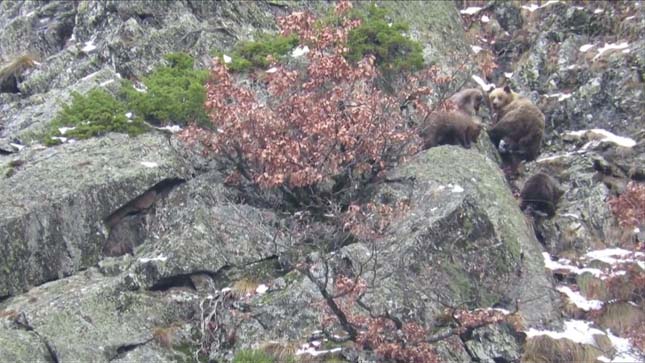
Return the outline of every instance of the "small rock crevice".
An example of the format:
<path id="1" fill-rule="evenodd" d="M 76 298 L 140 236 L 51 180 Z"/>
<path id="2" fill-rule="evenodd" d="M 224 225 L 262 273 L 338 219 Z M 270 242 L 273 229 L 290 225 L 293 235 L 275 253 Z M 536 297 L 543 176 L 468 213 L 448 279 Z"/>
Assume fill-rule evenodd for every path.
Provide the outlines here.
<path id="1" fill-rule="evenodd" d="M 152 338 L 142 342 L 124 345 L 117 347 L 116 352 L 115 354 L 108 359 L 110 362 L 115 360 L 124 358 L 127 354 L 129 352 L 134 350 L 139 347 L 144 345 L 152 341 L 153 340 Z"/>
<path id="2" fill-rule="evenodd" d="M 41 341 L 47 350 L 49 357 L 47 357 L 49 362 L 54 363 L 58 363 L 60 362 L 58 354 L 52 345 L 50 344 L 48 340 L 41 335 L 33 328 L 29 322 L 25 313 L 21 313 L 14 321 L 16 325 L 20 328 L 32 333 Z"/>
<path id="3" fill-rule="evenodd" d="M 119 256 L 133 252 L 134 248 L 144 240 L 147 232 L 145 226 L 145 215 L 154 206 L 157 201 L 166 197 L 173 189 L 182 184 L 185 183 L 185 179 L 177 178 L 169 178 L 161 181 L 140 195 L 119 208 L 103 220 L 109 232 L 107 240 L 103 250 L 104 256 Z"/>

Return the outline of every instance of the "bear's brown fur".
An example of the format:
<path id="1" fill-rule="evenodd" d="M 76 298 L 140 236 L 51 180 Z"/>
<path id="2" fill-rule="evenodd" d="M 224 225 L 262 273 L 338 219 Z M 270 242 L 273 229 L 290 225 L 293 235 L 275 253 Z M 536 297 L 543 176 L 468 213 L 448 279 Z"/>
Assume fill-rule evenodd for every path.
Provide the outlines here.
<path id="1" fill-rule="evenodd" d="M 480 106 L 483 101 L 484 97 L 483 93 L 478 89 L 473 88 L 469 88 L 461 91 L 455 94 L 448 99 L 450 102 L 454 103 L 458 111 L 462 111 L 471 116 L 476 115 L 479 110 Z"/>
<path id="2" fill-rule="evenodd" d="M 475 143 L 482 129 L 482 124 L 473 117 L 460 112 L 454 111 L 448 112 L 442 111 L 438 111 L 431 114 L 427 123 L 421 130 L 420 135 L 424 142 L 423 149 L 427 149 L 433 147 L 443 145 L 460 145 L 469 149 L 474 141 Z"/>
<path id="3" fill-rule="evenodd" d="M 496 114 L 499 121 L 489 130 L 489 135 L 494 145 L 499 148 L 502 140 L 510 153 L 519 156 L 520 159 L 528 161 L 535 160 L 539 154 L 545 127 L 545 118 L 541 111 L 529 100 L 512 91 L 509 86 L 493 89 L 488 96 L 493 109 Z"/>
<path id="4" fill-rule="evenodd" d="M 427 149 L 433 147 L 443 145 L 460 145 L 466 148 L 470 148 L 473 142 L 476 142 L 483 127 L 475 115 L 479 110 L 483 97 L 482 92 L 476 89 L 465 89 L 450 97 L 448 100 L 456 105 L 456 109 L 451 111 L 436 111 L 431 113 L 421 129 L 420 135 L 424 142 L 423 149 Z"/>
<path id="5" fill-rule="evenodd" d="M 519 207 L 523 211 L 540 212 L 546 214 L 549 218 L 554 216 L 557 205 L 564 192 L 554 178 L 543 172 L 538 172 L 526 181 L 520 193 L 521 202 Z"/>

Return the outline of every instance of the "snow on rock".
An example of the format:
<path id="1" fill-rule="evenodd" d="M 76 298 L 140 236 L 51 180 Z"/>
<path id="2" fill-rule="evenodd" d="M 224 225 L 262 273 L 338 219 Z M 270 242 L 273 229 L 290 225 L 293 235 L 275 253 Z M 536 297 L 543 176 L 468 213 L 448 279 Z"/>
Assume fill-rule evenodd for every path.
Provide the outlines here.
<path id="1" fill-rule="evenodd" d="M 471 45 L 471 47 L 474 53 L 477 54 L 481 51 L 483 50 L 483 48 L 479 46 L 473 45 Z"/>
<path id="2" fill-rule="evenodd" d="M 169 126 L 160 127 L 156 129 L 162 130 L 166 130 L 172 133 L 177 133 L 183 130 L 182 129 L 179 125 L 167 125 Z"/>
<path id="3" fill-rule="evenodd" d="M 605 46 L 601 48 L 598 50 L 598 54 L 592 59 L 595 60 L 599 57 L 605 52 L 611 50 L 621 50 L 625 49 L 629 47 L 629 44 L 626 42 L 624 42 L 619 44 L 613 43 L 609 44 L 605 43 Z"/>
<path id="4" fill-rule="evenodd" d="M 339 347 L 328 350 L 317 350 L 318 347 L 320 347 L 321 343 L 317 341 L 313 341 L 302 345 L 301 348 L 296 351 L 295 355 L 309 354 L 313 356 L 318 356 L 337 352 L 341 351 L 342 348 Z"/>
<path id="5" fill-rule="evenodd" d="M 271 68 L 267 70 L 266 69 L 266 73 L 274 73 L 278 71 L 279 70 L 275 67 L 273 67 Z"/>
<path id="6" fill-rule="evenodd" d="M 94 46 L 94 41 L 93 39 L 84 43 L 85 44 L 81 51 L 85 53 L 88 53 L 96 49 L 97 48 L 95 44 Z"/>
<path id="7" fill-rule="evenodd" d="M 60 127 L 58 129 L 61 135 L 65 135 L 67 131 L 70 131 L 75 129 L 77 127 Z"/>
<path id="8" fill-rule="evenodd" d="M 449 187 L 453 188 L 451 190 L 452 193 L 460 193 L 464 192 L 464 190 L 460 185 L 456 185 L 452 186 L 453 185 L 449 184 Z"/>
<path id="9" fill-rule="evenodd" d="M 491 20 L 490 19 L 487 15 L 483 15 L 481 19 L 481 22 L 486 23 L 487 23 Z"/>
<path id="10" fill-rule="evenodd" d="M 229 56 L 225 54 L 222 56 L 224 63 L 228 64 L 232 62 L 232 58 Z"/>
<path id="11" fill-rule="evenodd" d="M 575 138 L 580 139 L 585 136 L 587 139 L 594 140 L 605 141 L 613 143 L 619 146 L 631 148 L 637 144 L 633 139 L 626 137 L 618 136 L 606 130 L 602 129 L 591 129 L 589 130 L 585 130 L 573 131 L 565 132 L 565 136 L 569 136 Z M 581 149 L 587 149 L 592 143 L 588 143 Z"/>
<path id="12" fill-rule="evenodd" d="M 593 260 L 597 260 L 611 265 L 615 265 L 621 263 L 632 263 L 636 262 L 641 268 L 645 268 L 645 262 L 636 260 L 636 258 L 645 258 L 645 253 L 631 251 L 619 248 L 610 248 L 601 250 L 592 251 L 585 254 L 585 257 Z M 633 258 L 627 258 L 629 257 L 635 257 Z"/>
<path id="13" fill-rule="evenodd" d="M 488 91 L 492 88 L 490 87 L 494 88 L 496 87 L 495 84 L 489 84 L 485 82 L 482 78 L 476 75 L 472 75 L 472 79 L 485 91 Z"/>
<path id="14" fill-rule="evenodd" d="M 261 295 L 267 292 L 268 291 L 268 287 L 266 285 L 262 284 L 260 284 L 256 289 L 256 293 L 260 295 Z"/>
<path id="15" fill-rule="evenodd" d="M 158 167 L 158 164 L 154 162 L 152 162 L 142 161 L 141 164 L 142 165 L 145 167 L 149 168 L 153 168 Z"/>
<path id="16" fill-rule="evenodd" d="M 555 93 L 553 94 L 545 95 L 545 97 L 550 98 L 552 98 L 557 97 L 559 102 L 560 102 L 572 97 L 572 94 L 560 93 Z"/>
<path id="17" fill-rule="evenodd" d="M 580 292 L 574 291 L 570 288 L 566 286 L 560 286 L 555 289 L 567 296 L 570 302 L 574 304 L 579 308 L 585 311 L 594 310 L 598 310 L 602 308 L 604 302 L 597 300 L 589 300 L 580 294 Z"/>
<path id="18" fill-rule="evenodd" d="M 586 44 L 582 46 L 579 49 L 580 52 L 586 52 L 595 46 L 592 44 Z"/>
<path id="19" fill-rule="evenodd" d="M 480 7 L 468 7 L 468 8 L 460 10 L 461 15 L 462 14 L 469 15 L 473 15 L 477 13 L 483 9 Z"/>
<path id="20" fill-rule="evenodd" d="M 533 12 L 541 7 L 535 4 L 530 4 L 528 5 L 524 5 L 520 7 L 529 11 L 529 12 Z"/>
<path id="21" fill-rule="evenodd" d="M 570 320 L 564 322 L 565 330 L 561 332 L 543 330 L 539 330 L 532 328 L 525 332 L 527 334 L 527 338 L 546 335 L 554 339 L 561 339 L 565 338 L 577 343 L 586 344 L 597 346 L 593 335 L 606 335 L 601 330 L 590 327 L 591 322 L 579 320 Z"/>
<path id="22" fill-rule="evenodd" d="M 309 53 L 310 50 L 309 50 L 308 46 L 304 45 L 306 46 L 299 46 L 294 49 L 291 54 L 294 58 L 300 57 L 308 53 Z"/>
<path id="23" fill-rule="evenodd" d="M 601 8 L 598 8 L 594 10 L 594 14 L 599 14 L 604 12 L 605 11 Z"/>
<path id="24" fill-rule="evenodd" d="M 9 143 L 9 145 L 17 149 L 18 151 L 22 150 L 25 146 L 20 144 L 13 143 Z M 637 231 L 636 233 L 638 233 Z"/>
<path id="25" fill-rule="evenodd" d="M 513 73 L 511 72 L 506 72 L 505 71 L 504 76 L 509 79 L 513 76 Z"/>
<path id="26" fill-rule="evenodd" d="M 529 11 L 529 12 L 533 12 L 541 8 L 543 8 L 552 4 L 558 3 L 561 1 L 555 0 L 551 0 L 540 6 L 535 4 L 524 5 L 520 7 Z"/>
<path id="27" fill-rule="evenodd" d="M 139 258 L 138 261 L 142 263 L 146 263 L 154 261 L 158 261 L 165 262 L 168 258 L 162 254 L 158 256 L 150 258 Z"/>
<path id="28" fill-rule="evenodd" d="M 604 356 L 599 357 L 596 359 L 602 362 L 619 363 L 638 362 L 642 362 L 642 356 L 640 356 L 632 346 L 628 339 L 618 337 L 609 332 L 607 335 L 616 351 L 615 356 L 611 359 Z"/>
<path id="29" fill-rule="evenodd" d="M 562 259 L 558 261 L 553 261 L 549 253 L 543 252 L 544 262 L 547 269 L 556 271 L 560 270 L 564 270 L 574 274 L 580 274 L 588 272 L 589 273 L 596 277 L 600 277 L 604 274 L 600 269 L 592 268 L 579 268 L 566 263 L 571 263 L 567 260 Z"/>

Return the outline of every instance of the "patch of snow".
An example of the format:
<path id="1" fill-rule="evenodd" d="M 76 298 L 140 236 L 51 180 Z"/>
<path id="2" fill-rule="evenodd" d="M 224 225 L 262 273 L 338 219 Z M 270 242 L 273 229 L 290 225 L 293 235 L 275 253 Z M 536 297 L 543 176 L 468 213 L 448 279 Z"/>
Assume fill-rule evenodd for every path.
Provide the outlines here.
<path id="1" fill-rule="evenodd" d="M 158 167 L 158 164 L 154 162 L 152 162 L 142 161 L 141 164 L 142 165 L 149 168 L 153 168 Z"/>
<path id="2" fill-rule="evenodd" d="M 565 213 L 561 215 L 563 216 L 561 217 L 570 217 L 574 219 L 580 219 L 580 216 L 577 215 L 572 213 Z"/>
<path id="3" fill-rule="evenodd" d="M 511 72 L 506 72 L 505 71 L 504 76 L 509 79 L 513 76 L 513 73 Z"/>
<path id="4" fill-rule="evenodd" d="M 157 128 L 160 130 L 166 130 L 172 133 L 176 133 L 182 131 L 182 128 L 178 125 L 170 125 L 166 126 Z"/>
<path id="5" fill-rule="evenodd" d="M 582 46 L 579 49 L 580 52 L 586 52 L 595 46 L 592 44 L 586 44 Z"/>
<path id="6" fill-rule="evenodd" d="M 490 87 L 494 88 L 496 87 L 495 84 L 489 84 L 485 82 L 482 78 L 476 75 L 472 75 L 472 79 L 485 91 L 488 91 L 492 88 Z"/>
<path id="7" fill-rule="evenodd" d="M 50 138 L 55 139 L 61 141 L 63 143 L 67 142 L 68 138 L 55 136 Z"/>
<path id="8" fill-rule="evenodd" d="M 232 291 L 232 288 L 228 287 L 224 288 L 220 291 L 223 293 L 227 293 L 226 292 Z"/>
<path id="9" fill-rule="evenodd" d="M 483 23 L 487 23 L 491 20 L 490 19 L 487 15 L 483 15 L 481 19 L 481 20 Z"/>
<path id="10" fill-rule="evenodd" d="M 623 362 L 637 362 L 641 361 L 641 357 L 637 352 L 632 346 L 628 339 L 618 337 L 618 336 L 613 335 L 610 330 L 607 335 L 616 351 L 614 358 L 610 362 L 614 363 Z"/>
<path id="11" fill-rule="evenodd" d="M 105 81 L 101 83 L 100 84 L 101 87 L 103 87 L 114 82 L 114 79 L 110 79 L 110 80 Z"/>
<path id="12" fill-rule="evenodd" d="M 636 143 L 633 139 L 626 137 L 618 136 L 606 130 L 602 129 L 592 129 L 588 130 L 584 130 L 574 131 L 565 132 L 565 135 L 572 136 L 575 138 L 581 138 L 585 135 L 588 139 L 604 141 L 613 143 L 619 146 L 630 148 L 636 145 Z M 585 145 L 584 149 L 590 145 Z"/>
<path id="13" fill-rule="evenodd" d="M 304 45 L 306 46 L 299 46 L 294 49 L 291 54 L 294 58 L 300 57 L 308 53 L 309 53 L 310 50 L 309 50 L 308 46 Z"/>
<path id="14" fill-rule="evenodd" d="M 77 127 L 62 127 L 58 129 L 61 135 L 65 135 L 66 132 L 69 131 L 73 130 Z"/>
<path id="15" fill-rule="evenodd" d="M 98 71 L 93 73 L 92 73 L 82 78 L 83 81 L 85 81 L 96 76 L 100 71 Z M 71 73 L 71 68 L 70 71 Z"/>
<path id="16" fill-rule="evenodd" d="M 342 348 L 339 347 L 328 350 L 316 350 L 316 348 L 312 346 L 306 345 L 305 344 L 302 348 L 297 350 L 295 354 L 296 355 L 309 354 L 315 357 L 316 356 L 328 354 L 341 351 Z"/>
<path id="17" fill-rule="evenodd" d="M 459 185 L 454 185 L 452 188 L 451 192 L 454 193 L 460 193 L 464 192 L 464 189 Z"/>
<path id="18" fill-rule="evenodd" d="M 621 44 L 611 43 L 612 44 L 605 43 L 605 46 L 604 46 L 598 50 L 598 54 L 592 59 L 595 60 L 599 57 L 605 52 L 611 50 L 621 50 L 625 49 L 629 47 L 629 44 L 626 42 L 619 43 Z"/>
<path id="19" fill-rule="evenodd" d="M 141 93 L 147 93 L 147 87 L 142 83 L 138 84 L 133 84 L 133 88 L 137 91 Z"/>
<path id="20" fill-rule="evenodd" d="M 474 53 L 477 54 L 481 51 L 483 50 L 483 48 L 479 46 L 473 45 L 471 45 L 471 47 Z"/>
<path id="21" fill-rule="evenodd" d="M 225 54 L 223 56 L 223 62 L 227 64 L 232 62 L 232 58 L 229 56 Z"/>
<path id="22" fill-rule="evenodd" d="M 541 7 L 535 4 L 531 4 L 529 5 L 524 5 L 520 7 L 529 11 L 529 12 L 533 12 Z"/>
<path id="23" fill-rule="evenodd" d="M 468 7 L 468 8 L 460 10 L 461 15 L 462 14 L 469 15 L 473 15 L 477 13 L 483 9 L 480 7 Z"/>
<path id="24" fill-rule="evenodd" d="M 165 262 L 168 258 L 162 254 L 158 256 L 151 258 L 139 258 L 138 261 L 142 263 L 147 263 L 153 261 L 158 261 Z"/>
<path id="25" fill-rule="evenodd" d="M 29 17 L 34 15 L 35 13 L 35 11 L 32 11 L 28 13 L 24 16 L 26 17 Z"/>
<path id="26" fill-rule="evenodd" d="M 581 309 L 585 311 L 594 310 L 598 310 L 602 308 L 604 302 L 597 300 L 588 300 L 578 292 L 573 290 L 567 286 L 560 286 L 555 289 L 565 294 L 571 302 Z"/>
<path id="27" fill-rule="evenodd" d="M 637 262 L 641 268 L 645 268 L 645 262 L 639 261 L 633 258 L 628 258 L 628 256 L 632 256 L 636 258 L 641 258 L 645 257 L 645 253 L 632 251 L 627 250 L 619 248 L 609 248 L 607 249 L 593 251 L 586 253 L 585 256 L 586 257 L 593 260 L 597 260 L 608 264 L 613 265 L 620 263 L 630 263 Z"/>
<path id="28" fill-rule="evenodd" d="M 637 226 L 635 229 L 634 227 L 633 233 L 636 234 L 640 233 L 640 230 Z M 15 144 L 11 144 L 11 145 L 16 146 Z"/>
<path id="29" fill-rule="evenodd" d="M 556 271 L 559 270 L 564 270 L 574 274 L 581 274 L 587 272 L 598 278 L 604 274 L 601 270 L 594 268 L 580 268 L 566 264 L 560 263 L 560 261 L 553 261 L 550 256 L 548 252 L 543 252 L 544 262 L 547 269 Z"/>
<path id="30" fill-rule="evenodd" d="M 10 146 L 14 147 L 19 151 L 21 150 L 26 147 L 23 145 L 18 144 L 14 143 L 9 143 Z M 637 231 L 636 233 L 638 233 Z"/>
<path id="31" fill-rule="evenodd" d="M 133 114 L 132 112 L 128 112 L 124 115 L 129 119 L 131 119 L 133 115 Z"/>
<path id="32" fill-rule="evenodd" d="M 85 42 L 85 46 L 81 49 L 82 52 L 87 53 L 88 53 L 96 49 L 97 48 L 95 44 L 94 46 L 94 41 L 92 40 Z"/>
<path id="33" fill-rule="evenodd" d="M 277 72 L 278 69 L 275 67 L 273 67 L 271 68 L 267 70 L 266 69 L 266 73 L 273 73 Z"/>
<path id="34" fill-rule="evenodd" d="M 626 49 L 622 50 L 622 53 L 626 54 L 631 52 L 631 49 Z"/>
<path id="35" fill-rule="evenodd" d="M 596 346 L 595 340 L 593 336 L 597 334 L 605 335 L 601 330 L 590 327 L 590 322 L 579 320 L 570 320 L 564 322 L 565 328 L 563 332 L 548 331 L 544 330 L 539 330 L 532 328 L 526 331 L 527 337 L 528 338 L 545 335 L 555 339 L 561 339 L 565 338 L 578 343 Z"/>
<path id="36" fill-rule="evenodd" d="M 631 20 L 635 18 L 635 16 L 628 16 L 630 17 L 626 17 L 625 20 Z"/>
<path id="37" fill-rule="evenodd" d="M 388 23 L 388 27 L 392 27 L 393 23 Z"/>
<path id="38" fill-rule="evenodd" d="M 262 284 L 260 284 L 256 289 L 256 293 L 260 295 L 261 295 L 267 292 L 268 291 L 268 287 L 266 285 Z"/>
<path id="39" fill-rule="evenodd" d="M 594 10 L 594 14 L 599 14 L 604 12 L 604 9 L 598 8 Z"/>
<path id="40" fill-rule="evenodd" d="M 553 94 L 545 95 L 545 97 L 550 98 L 552 98 L 557 97 L 559 102 L 560 102 L 572 97 L 572 94 L 560 93 L 557 93 Z"/>

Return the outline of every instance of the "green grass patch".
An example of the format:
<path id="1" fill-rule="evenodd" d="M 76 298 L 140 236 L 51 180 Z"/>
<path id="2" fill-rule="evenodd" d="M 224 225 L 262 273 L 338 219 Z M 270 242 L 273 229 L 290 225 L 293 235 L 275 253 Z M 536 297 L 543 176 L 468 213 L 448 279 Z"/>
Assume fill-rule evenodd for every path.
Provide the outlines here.
<path id="1" fill-rule="evenodd" d="M 193 59 L 190 55 L 183 53 L 172 53 L 164 56 L 169 65 L 158 68 L 141 80 L 147 88 L 146 92 L 137 91 L 128 80 L 122 89 L 122 94 L 129 109 L 150 123 L 158 125 L 176 124 L 183 125 L 193 122 L 203 125 L 207 123 L 208 118 L 204 105 L 206 99 L 205 84 L 208 77 L 208 70 L 197 70 L 193 68 Z"/>
<path id="2" fill-rule="evenodd" d="M 298 45 L 298 39 L 296 35 L 284 36 L 277 34 L 269 34 L 261 33 L 256 36 L 256 40 L 238 42 L 234 47 L 230 55 L 232 61 L 226 65 L 232 72 L 242 72 L 254 69 L 268 67 L 270 63 L 266 58 L 270 55 L 275 59 L 279 59 L 287 54 Z M 215 52 L 215 55 L 223 59 L 224 52 Z"/>
<path id="3" fill-rule="evenodd" d="M 51 123 L 51 130 L 45 137 L 45 144 L 49 146 L 61 143 L 56 137 L 64 136 L 66 138 L 83 139 L 103 135 L 109 132 L 126 133 L 133 136 L 143 133 L 147 128 L 141 120 L 136 118 L 130 120 L 125 114 L 129 111 L 124 104 L 106 91 L 96 88 L 83 95 L 76 92 L 72 94 L 72 104 L 64 105 L 62 109 Z M 59 129 L 64 127 L 71 129 L 62 134 Z"/>
<path id="4" fill-rule="evenodd" d="M 350 31 L 348 39 L 348 48 L 347 59 L 351 61 L 357 61 L 370 54 L 376 58 L 376 64 L 386 71 L 412 71 L 422 69 L 424 60 L 420 43 L 407 37 L 405 33 L 409 31 L 409 24 L 401 22 L 388 22 L 387 17 L 389 13 L 387 9 L 373 5 L 353 11 L 352 16 L 362 19 L 361 25 Z"/>

